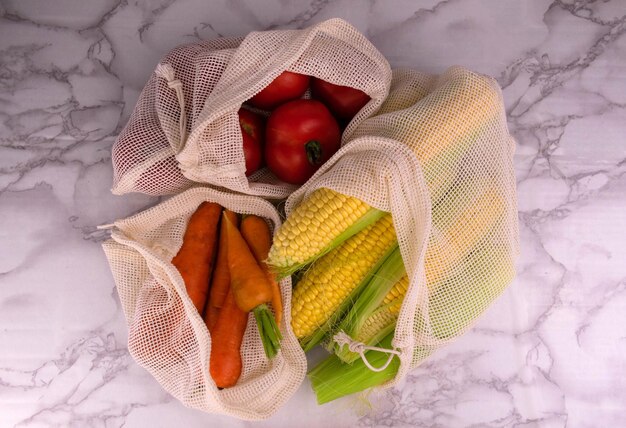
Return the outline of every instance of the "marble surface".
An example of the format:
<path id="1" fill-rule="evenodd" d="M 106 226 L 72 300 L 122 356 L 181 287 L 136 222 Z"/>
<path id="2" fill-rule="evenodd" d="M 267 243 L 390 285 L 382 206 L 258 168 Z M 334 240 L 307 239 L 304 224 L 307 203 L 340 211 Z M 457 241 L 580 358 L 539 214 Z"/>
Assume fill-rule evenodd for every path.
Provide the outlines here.
<path id="1" fill-rule="evenodd" d="M 626 11 L 625 1 L 528 1 L 428 0 L 312 1 L 90 0 L 1 0 L 0 5 L 0 427 L 203 427 L 207 426 L 312 427 L 392 426 L 455 427 L 593 427 L 626 425 Z M 254 424 L 187 409 L 169 396 L 128 354 L 126 328 L 114 284 L 100 244 L 105 235 L 95 227 L 154 205 L 159 200 L 141 195 L 111 196 L 111 147 L 159 58 L 175 45 L 203 38 L 243 35 L 252 30 L 302 27 L 332 17 L 343 17 L 367 35 L 394 66 L 407 66 L 436 73 L 455 63 L 495 76 L 503 88 L 511 131 L 518 141 L 516 156 L 522 253 L 517 279 L 468 334 L 424 363 L 396 388 L 364 399 L 349 397 L 319 408 L 307 382 L 272 419 Z"/>

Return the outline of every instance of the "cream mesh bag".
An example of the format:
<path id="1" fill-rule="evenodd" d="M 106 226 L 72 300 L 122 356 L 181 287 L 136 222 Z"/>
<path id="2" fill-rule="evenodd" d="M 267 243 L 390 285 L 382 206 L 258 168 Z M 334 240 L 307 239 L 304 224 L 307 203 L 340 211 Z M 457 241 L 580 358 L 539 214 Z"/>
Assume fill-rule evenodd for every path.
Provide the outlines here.
<path id="1" fill-rule="evenodd" d="M 242 39 L 217 39 L 199 42 L 175 48 L 162 59 L 163 66 L 159 65 L 144 87 L 127 124 L 118 137 L 112 149 L 112 157 L 114 176 L 112 192 L 117 195 L 132 192 L 139 192 L 151 195 L 162 195 L 176 193 L 191 187 L 195 183 L 183 175 L 175 155 L 180 150 L 192 123 L 197 119 L 206 100 Z"/>
<path id="2" fill-rule="evenodd" d="M 399 312 L 389 354 L 399 356 L 400 366 L 391 386 L 436 350 L 455 339 L 465 331 L 512 280 L 515 274 L 514 265 L 518 250 L 518 229 L 514 172 L 512 158 L 515 144 L 508 132 L 500 88 L 494 80 L 459 67 L 453 67 L 437 77 L 410 70 L 394 70 L 389 96 L 375 115 L 361 122 L 350 135 L 350 141 L 303 186 L 291 195 L 286 204 L 287 215 L 316 189 L 324 187 L 362 200 L 374 207 L 391 213 L 409 285 Z M 334 342 L 351 346 L 356 352 L 367 350 L 353 338 L 334 335 Z"/>
<path id="3" fill-rule="evenodd" d="M 291 280 L 287 278 L 280 283 L 285 312 L 280 328 L 283 335 L 281 351 L 270 361 L 266 358 L 254 318 L 250 316 L 241 349 L 243 370 L 237 385 L 219 391 L 209 374 L 209 362 L 211 339 L 205 323 L 188 296 L 183 280 L 171 261 L 180 248 L 188 219 L 203 201 L 213 201 L 237 213 L 258 215 L 270 221 L 273 230 L 281 224 L 278 212 L 270 203 L 257 197 L 229 194 L 206 188 L 193 188 L 137 215 L 115 222 L 112 238 L 103 244 L 115 281 L 129 329 L 129 351 L 138 364 L 147 369 L 167 391 L 187 406 L 208 412 L 225 414 L 251 420 L 267 418 L 285 403 L 301 384 L 306 372 L 306 358 L 290 327 Z"/>
<path id="4" fill-rule="evenodd" d="M 188 188 L 195 182 L 206 183 L 242 193 L 278 199 L 287 197 L 296 187 L 280 181 L 265 168 L 246 178 L 241 132 L 237 112 L 243 103 L 259 92 L 285 70 L 317 77 L 335 84 L 353 87 L 369 95 L 372 99 L 355 117 L 344 132 L 344 143 L 359 123 L 378 109 L 388 93 L 391 76 L 389 64 L 370 42 L 352 26 L 340 19 L 332 19 L 302 30 L 284 30 L 253 32 L 243 39 L 221 39 L 178 47 L 163 58 L 146 85 L 128 123 L 113 147 L 114 180 L 113 193 L 120 194 L 136 191 L 156 195 L 174 193 Z"/>

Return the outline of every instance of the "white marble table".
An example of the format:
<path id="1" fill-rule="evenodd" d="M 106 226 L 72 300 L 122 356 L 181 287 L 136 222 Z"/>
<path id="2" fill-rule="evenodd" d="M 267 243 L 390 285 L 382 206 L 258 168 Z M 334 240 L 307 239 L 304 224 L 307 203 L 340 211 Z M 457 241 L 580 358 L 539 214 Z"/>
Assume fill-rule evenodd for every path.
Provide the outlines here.
<path id="1" fill-rule="evenodd" d="M 626 56 L 626 1 L 407 1 L 223 1 L 3 0 L 0 4 L 0 427 L 203 427 L 210 426 L 311 427 L 386 426 L 587 427 L 626 426 Z M 396 389 L 371 397 L 371 405 L 352 396 L 321 407 L 316 405 L 307 381 L 272 419 L 254 424 L 187 409 L 169 396 L 128 354 L 126 328 L 113 280 L 100 245 L 103 235 L 94 226 L 134 213 L 158 201 L 142 195 L 112 196 L 110 148 L 137 100 L 139 92 L 161 56 L 174 46 L 201 38 L 242 35 L 252 30 L 302 27 L 334 16 L 346 19 L 366 34 L 394 66 L 406 66 L 437 73 L 457 63 L 496 77 L 503 88 L 511 130 L 518 142 L 516 155 L 522 252 L 517 279 L 467 335 L 423 364 Z"/>

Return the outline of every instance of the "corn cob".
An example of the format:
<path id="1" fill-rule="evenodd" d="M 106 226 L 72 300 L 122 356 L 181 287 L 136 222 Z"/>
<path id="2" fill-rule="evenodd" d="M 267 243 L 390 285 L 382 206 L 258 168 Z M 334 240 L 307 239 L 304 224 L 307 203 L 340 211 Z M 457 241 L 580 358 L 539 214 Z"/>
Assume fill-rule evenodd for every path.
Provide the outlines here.
<path id="1" fill-rule="evenodd" d="M 353 139 L 367 134 L 394 139 L 410 147 L 420 161 L 433 203 L 439 200 L 451 186 L 458 172 L 455 166 L 460 164 L 457 160 L 476 143 L 489 127 L 498 121 L 504 119 L 500 94 L 496 86 L 491 80 L 465 71 L 460 73 L 454 71 L 446 73 L 448 81 L 413 105 L 405 109 L 377 115 L 364 121 L 353 133 Z"/>
<path id="2" fill-rule="evenodd" d="M 416 96 L 413 105 L 402 110 L 387 112 L 366 120 L 353 132 L 353 139 L 366 134 L 395 139 L 413 149 L 423 168 L 433 204 L 442 199 L 458 175 L 458 159 L 472 147 L 486 130 L 502 118 L 500 94 L 495 86 L 488 79 L 466 72 L 452 74 L 444 88 L 428 95 L 423 87 Z M 342 197 L 327 189 L 319 194 L 314 193 L 297 207 L 278 231 L 268 261 L 280 277 L 289 275 L 326 253 L 372 222 L 380 214 L 356 198 Z M 403 85 L 410 84 L 398 75 L 392 93 L 396 90 L 400 93 Z"/>
<path id="3" fill-rule="evenodd" d="M 286 277 L 310 262 L 335 248 L 347 239 L 381 218 L 385 213 L 372 207 L 358 199 L 346 196 L 327 188 L 321 188 L 316 190 L 291 213 L 283 225 L 277 231 L 268 258 L 268 262 L 279 277 Z"/>
<path id="4" fill-rule="evenodd" d="M 408 280 L 398 252 L 394 252 L 381 267 L 380 271 L 387 271 L 392 264 L 400 262 L 400 269 L 396 269 L 397 273 L 402 275 L 398 281 L 378 281 L 374 279 L 367 284 L 346 316 L 339 325 L 337 331 L 343 331 L 356 341 L 369 345 L 376 343 L 395 329 L 397 319 L 408 285 Z M 342 347 L 333 344 L 334 352 L 342 361 L 350 363 L 356 360 L 360 356 L 350 351 L 346 346 Z M 393 289 L 397 297 L 393 298 L 392 291 Z"/>
<path id="5" fill-rule="evenodd" d="M 494 187 L 489 187 L 485 192 L 467 205 L 468 201 L 460 201 L 454 197 L 449 200 L 467 203 L 458 205 L 466 207 L 459 212 L 458 208 L 445 204 L 441 207 L 447 216 L 438 223 L 449 227 L 436 239 L 430 240 L 425 259 L 426 283 L 431 294 L 435 292 L 454 275 L 457 270 L 473 262 L 463 260 L 474 250 L 479 243 L 494 227 L 505 212 L 505 202 Z M 381 266 L 375 277 L 365 287 L 346 316 L 339 325 L 339 328 L 358 341 L 370 345 L 378 341 L 394 328 L 400 307 L 397 303 L 402 301 L 408 287 L 408 280 L 399 250 L 394 250 Z M 335 353 L 346 362 L 354 361 L 358 355 L 349 351 L 346 347 L 340 348 L 335 345 Z"/>
<path id="6" fill-rule="evenodd" d="M 296 336 L 305 350 L 310 349 L 322 340 L 327 332 L 343 311 L 346 305 L 350 303 L 396 245 L 396 237 L 391 217 L 388 213 L 375 223 L 369 226 L 317 261 L 306 271 L 295 287 L 292 300 L 292 327 Z"/>
<path id="7" fill-rule="evenodd" d="M 402 297 L 382 305 L 371 314 L 365 321 L 354 339 L 359 342 L 369 344 L 378 342 L 380 338 L 385 336 L 391 331 L 393 331 L 404 298 Z M 401 279 L 408 285 L 408 277 L 405 276 Z M 378 340 L 374 339 L 379 336 Z"/>
<path id="8" fill-rule="evenodd" d="M 444 339 L 459 334 L 472 323 L 503 290 L 515 275 L 513 256 L 505 251 L 495 252 L 487 239 L 471 255 L 471 262 L 465 263 L 465 269 L 429 296 L 430 325 L 436 338 Z M 326 403 L 341 397 L 383 384 L 396 376 L 400 364 L 398 358 L 394 358 L 387 368 L 379 372 L 372 372 L 360 358 L 348 365 L 337 355 L 331 355 L 309 372 L 308 376 L 319 404 Z M 388 358 L 388 354 L 375 351 L 367 351 L 365 355 L 369 362 L 376 367 L 382 366 Z M 416 347 L 413 354 L 413 365 L 417 364 L 437 350 L 433 347 Z M 381 340 L 372 344 L 379 347 L 390 349 L 394 333 L 390 332 Z M 498 253 L 502 257 L 494 257 Z M 459 288 L 460 283 L 466 285 Z"/>
<path id="9" fill-rule="evenodd" d="M 434 210 L 434 216 L 433 225 L 444 231 L 439 235 L 432 235 L 427 248 L 425 265 L 426 269 L 426 279 L 430 289 L 448 276 L 450 271 L 454 269 L 459 263 L 473 248 L 477 243 L 493 226 L 505 212 L 506 204 L 503 198 L 494 187 L 490 187 L 474 200 L 464 204 L 460 198 L 450 197 Z"/>
<path id="10" fill-rule="evenodd" d="M 400 251 L 397 244 L 356 299 L 338 326 L 336 331 L 343 331 L 354 338 L 357 339 L 363 329 L 375 329 L 374 322 L 377 317 L 370 317 L 379 307 L 383 299 L 388 293 L 390 288 L 396 283 L 400 281 L 403 276 L 406 277 L 405 270 Z M 351 355 L 356 355 L 348 351 L 347 348 L 337 348 L 335 352 L 346 358 Z M 381 309 L 378 314 L 383 318 L 389 319 L 390 314 Z M 383 330 L 385 326 L 382 321 L 378 326 L 379 330 Z M 366 343 L 371 343 L 374 339 L 373 334 Z M 385 335 L 381 332 L 381 336 L 376 336 L 379 340 Z M 369 319 L 369 325 L 366 325 Z"/>
<path id="11" fill-rule="evenodd" d="M 437 339 L 446 339 L 459 335 L 475 321 L 495 298 L 500 295 L 515 276 L 514 255 L 498 240 L 491 237 L 481 244 L 478 249 L 469 256 L 464 269 L 452 278 L 444 283 L 429 295 L 429 307 L 428 320 L 424 320 L 423 325 L 429 325 L 432 333 Z"/>

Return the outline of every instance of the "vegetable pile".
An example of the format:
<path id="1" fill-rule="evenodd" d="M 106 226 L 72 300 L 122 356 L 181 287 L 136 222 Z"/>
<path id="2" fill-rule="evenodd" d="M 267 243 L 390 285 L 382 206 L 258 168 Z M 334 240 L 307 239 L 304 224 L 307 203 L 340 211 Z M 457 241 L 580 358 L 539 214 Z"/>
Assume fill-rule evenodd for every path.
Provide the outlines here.
<path id="1" fill-rule="evenodd" d="M 319 404 L 384 383 L 397 376 L 400 359 L 362 347 L 391 348 L 397 323 L 410 280 L 402 258 L 392 215 L 354 198 L 321 186 L 307 195 L 292 211 L 272 239 L 265 220 L 247 215 L 240 222 L 236 214 L 209 203 L 201 205 L 191 218 L 180 253 L 172 260 L 185 281 L 190 298 L 205 320 L 213 341 L 209 370 L 219 388 L 235 385 L 242 370 L 240 350 L 249 312 L 254 314 L 266 354 L 270 359 L 279 351 L 281 335 L 277 327 L 282 317 L 282 304 L 276 279 L 292 276 L 295 284 L 291 304 L 291 327 L 305 353 L 321 343 L 333 354 L 308 373 Z M 432 222 L 438 232 L 430 236 L 424 259 L 429 314 L 416 313 L 417 323 L 428 324 L 428 334 L 440 341 L 460 334 L 490 302 L 485 290 L 494 290 L 509 282 L 514 274 L 513 267 L 505 261 L 495 260 L 488 237 L 501 223 L 507 211 L 507 199 L 490 179 L 460 177 L 445 163 L 456 162 L 476 145 L 480 134 L 500 118 L 493 92 L 468 86 L 429 101 L 429 107 L 440 114 L 436 123 L 429 116 L 416 126 L 407 110 L 391 95 L 374 115 L 354 132 L 394 139 L 410 148 L 421 165 L 432 203 Z M 280 180 L 302 185 L 339 149 L 343 127 L 370 101 L 370 97 L 358 90 L 295 73 L 283 72 L 270 85 L 246 102 L 239 112 L 248 176 L 265 164 Z M 459 293 L 465 277 L 483 284 L 456 301 L 452 311 L 440 304 L 450 295 Z M 339 332 L 361 345 L 361 351 L 333 340 Z M 386 112 L 392 111 L 396 119 L 391 126 L 384 126 Z M 431 354 L 433 348 L 415 349 L 422 357 Z M 454 118 L 472 116 L 474 121 L 458 121 Z M 480 194 L 467 189 L 482 189 Z M 441 126 L 441 122 L 455 125 Z"/>
<path id="2" fill-rule="evenodd" d="M 357 29 L 341 19 L 330 19 L 303 29 L 255 31 L 242 38 L 199 40 L 174 48 L 162 58 L 141 93 L 136 106 L 112 149 L 115 194 L 134 192 L 173 197 L 156 206 L 112 225 L 111 240 L 103 243 L 129 327 L 129 352 L 168 392 L 188 407 L 250 420 L 264 419 L 275 413 L 296 391 L 308 375 L 319 404 L 376 386 L 391 387 L 440 348 L 459 338 L 511 282 L 519 246 L 513 161 L 514 142 L 508 130 L 502 92 L 496 80 L 456 65 L 437 75 L 403 67 L 394 69 L 384 55 Z M 307 352 L 321 345 L 329 354 L 317 367 L 307 367 Z"/>
<path id="3" fill-rule="evenodd" d="M 267 222 L 258 216 L 246 215 L 240 220 L 237 214 L 211 202 L 203 202 L 191 216 L 184 234 L 182 246 L 171 262 L 180 273 L 191 301 L 204 319 L 211 336 L 210 373 L 218 388 L 227 388 L 236 384 L 242 372 L 242 361 L 240 350 L 250 313 L 254 314 L 267 358 L 273 358 L 280 348 L 281 334 L 278 327 L 282 317 L 282 303 L 278 284 L 265 263 L 271 244 L 271 234 Z M 269 304 L 275 313 L 270 312 Z"/>

